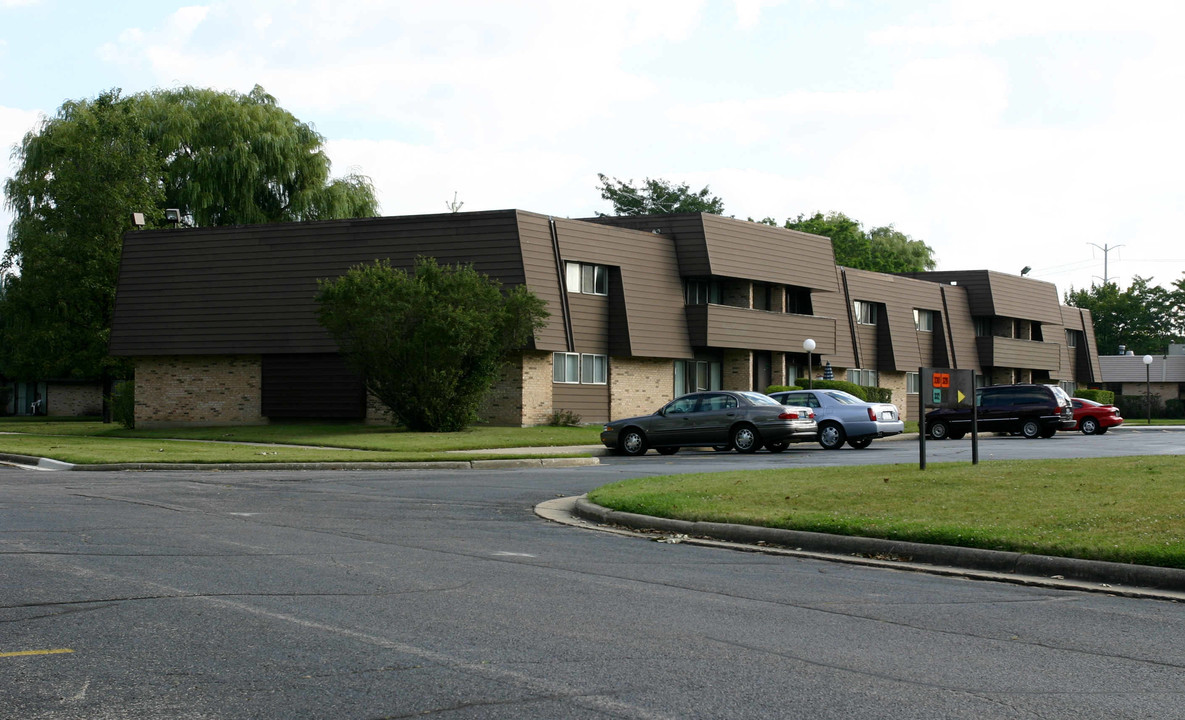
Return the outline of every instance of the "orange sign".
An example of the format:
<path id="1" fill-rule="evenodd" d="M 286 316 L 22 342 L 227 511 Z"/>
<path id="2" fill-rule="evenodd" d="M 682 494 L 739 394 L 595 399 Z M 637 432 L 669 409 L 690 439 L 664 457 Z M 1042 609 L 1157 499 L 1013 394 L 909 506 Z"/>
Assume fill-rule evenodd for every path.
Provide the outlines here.
<path id="1" fill-rule="evenodd" d="M 933 377 L 932 386 L 935 388 L 950 388 L 950 373 L 933 373 Z"/>

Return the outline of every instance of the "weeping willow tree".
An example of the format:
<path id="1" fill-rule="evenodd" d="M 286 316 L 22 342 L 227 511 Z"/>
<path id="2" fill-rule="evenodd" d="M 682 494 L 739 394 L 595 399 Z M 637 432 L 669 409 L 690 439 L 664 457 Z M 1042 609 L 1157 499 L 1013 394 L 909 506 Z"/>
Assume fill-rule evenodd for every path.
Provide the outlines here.
<path id="1" fill-rule="evenodd" d="M 280 106 L 258 85 L 248 94 L 187 87 L 122 96 L 116 89 L 91 99 L 66 101 L 52 117 L 43 118 L 12 152 L 17 172 L 4 184 L 5 201 L 15 217 L 9 230 L 9 245 L 0 267 L 0 374 L 21 379 L 106 378 L 123 370 L 106 352 L 123 234 L 133 228 L 132 213 L 143 213 L 146 227 L 165 227 L 165 208 L 178 208 L 182 225 L 202 226 L 374 216 L 378 206 L 369 179 L 356 174 L 332 179 L 323 137 Z"/>

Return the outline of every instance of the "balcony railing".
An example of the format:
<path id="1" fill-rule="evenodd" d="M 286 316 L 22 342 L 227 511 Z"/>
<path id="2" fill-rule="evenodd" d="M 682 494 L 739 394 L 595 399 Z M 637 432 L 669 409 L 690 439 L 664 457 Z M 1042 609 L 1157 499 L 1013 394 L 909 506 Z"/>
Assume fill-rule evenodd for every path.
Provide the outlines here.
<path id="1" fill-rule="evenodd" d="M 803 353 L 802 344 L 807 337 L 816 341 L 815 356 L 835 353 L 836 322 L 833 318 L 773 312 L 721 305 L 686 305 L 686 314 L 691 344 L 698 347 L 731 348 Z"/>
<path id="2" fill-rule="evenodd" d="M 1060 369 L 1061 348 L 1060 344 L 1004 337 L 976 337 L 981 366 L 987 367 L 1001 367 L 1055 371 Z"/>

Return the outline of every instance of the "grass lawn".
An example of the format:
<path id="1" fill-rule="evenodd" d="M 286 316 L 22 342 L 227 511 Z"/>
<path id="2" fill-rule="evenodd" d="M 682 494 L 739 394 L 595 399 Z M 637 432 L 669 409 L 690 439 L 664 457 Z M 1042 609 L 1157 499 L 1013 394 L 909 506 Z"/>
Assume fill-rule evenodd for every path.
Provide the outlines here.
<path id="1" fill-rule="evenodd" d="M 599 444 L 599 427 L 475 427 L 459 433 L 412 433 L 385 426 L 354 424 L 276 424 L 260 426 L 209 427 L 149 430 L 128 430 L 120 426 L 92 421 L 63 422 L 40 419 L 10 419 L 0 423 L 0 434 L 0 444 L 0 452 L 48 457 L 78 464 L 129 462 L 202 463 L 243 462 L 371 462 L 457 460 L 446 451 L 518 447 Z M 463 459 L 506 458 L 514 455 L 477 455 L 468 455 Z M 217 442 L 183 442 L 196 440 Z"/>
<path id="2" fill-rule="evenodd" d="M 994 461 L 974 466 L 966 463 L 932 464 L 923 472 L 913 465 L 794 469 L 638 478 L 602 487 L 589 494 L 593 502 L 617 510 L 695 521 L 712 521 L 1152 565 L 1185 569 L 1185 456 L 1147 456 L 1086 460 Z"/>

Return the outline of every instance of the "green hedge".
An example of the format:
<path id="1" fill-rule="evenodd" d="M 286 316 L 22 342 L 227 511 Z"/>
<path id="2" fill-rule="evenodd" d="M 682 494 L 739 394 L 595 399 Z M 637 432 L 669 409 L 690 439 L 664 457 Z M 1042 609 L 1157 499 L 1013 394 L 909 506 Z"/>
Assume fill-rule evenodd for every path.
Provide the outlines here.
<path id="1" fill-rule="evenodd" d="M 812 382 L 812 389 L 832 389 L 847 392 L 867 402 L 886 403 L 892 403 L 892 390 L 887 388 L 863 386 L 846 381 L 836 380 L 825 380 L 817 379 Z M 765 394 L 806 389 L 800 386 L 772 385 L 765 389 Z"/>
<path id="2" fill-rule="evenodd" d="M 1097 389 L 1077 388 L 1074 393 L 1074 397 L 1091 400 L 1102 404 L 1113 405 L 1115 401 L 1115 393 L 1112 391 Z"/>

